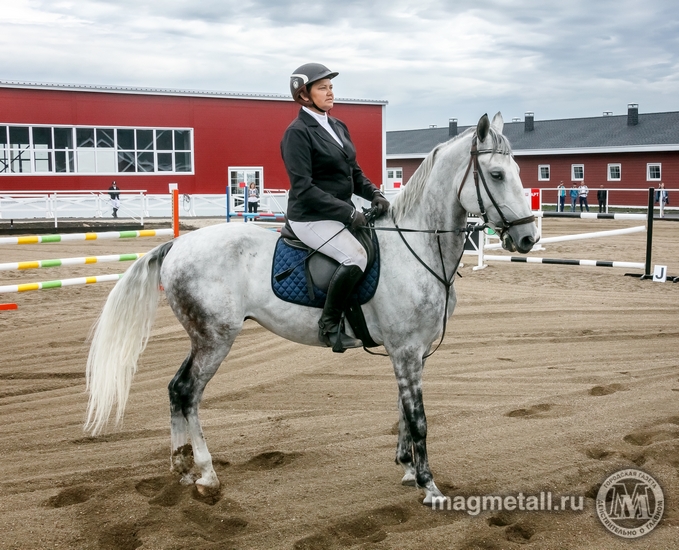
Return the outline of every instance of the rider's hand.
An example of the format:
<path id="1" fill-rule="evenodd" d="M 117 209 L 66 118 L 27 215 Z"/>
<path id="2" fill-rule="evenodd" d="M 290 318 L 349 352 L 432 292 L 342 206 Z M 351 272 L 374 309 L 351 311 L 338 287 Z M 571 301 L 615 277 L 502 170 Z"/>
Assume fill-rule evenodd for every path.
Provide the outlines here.
<path id="1" fill-rule="evenodd" d="M 350 224 L 350 229 L 353 230 L 357 229 L 359 227 L 365 226 L 367 223 L 366 219 L 363 213 L 355 209 L 352 214 Z"/>
<path id="2" fill-rule="evenodd" d="M 376 208 L 376 216 L 378 217 L 387 212 L 390 206 L 389 201 L 380 193 L 376 193 L 373 198 L 371 203 L 371 207 Z"/>

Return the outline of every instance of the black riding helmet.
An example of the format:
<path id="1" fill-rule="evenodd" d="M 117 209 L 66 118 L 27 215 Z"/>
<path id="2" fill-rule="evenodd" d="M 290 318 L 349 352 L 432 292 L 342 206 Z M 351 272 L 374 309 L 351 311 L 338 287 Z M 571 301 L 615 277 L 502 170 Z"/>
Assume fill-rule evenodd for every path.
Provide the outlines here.
<path id="1" fill-rule="evenodd" d="M 296 69 L 290 78 L 290 88 L 293 99 L 297 102 L 307 107 L 313 107 L 313 102 L 302 99 L 300 94 L 303 92 L 309 93 L 307 86 L 317 81 L 327 78 L 332 79 L 338 75 L 338 72 L 333 72 L 323 65 L 318 63 L 307 63 Z"/>

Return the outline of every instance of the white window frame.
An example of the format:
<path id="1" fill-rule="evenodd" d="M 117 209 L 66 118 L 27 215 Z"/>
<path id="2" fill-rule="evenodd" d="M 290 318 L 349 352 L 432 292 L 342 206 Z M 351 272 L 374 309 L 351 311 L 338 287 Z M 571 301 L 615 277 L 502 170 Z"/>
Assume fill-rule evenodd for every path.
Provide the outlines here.
<path id="1" fill-rule="evenodd" d="M 647 163 L 647 181 L 651 181 L 655 182 L 663 180 L 662 179 L 662 164 L 660 163 Z M 658 169 L 658 177 L 651 177 L 651 168 L 655 168 L 656 166 Z"/>
<path id="2" fill-rule="evenodd" d="M 550 181 L 551 177 L 551 169 L 549 164 L 545 165 L 545 164 L 541 165 L 538 165 L 538 181 Z M 542 176 L 542 170 L 543 168 L 547 170 L 547 176 L 546 178 Z"/>
<path id="3" fill-rule="evenodd" d="M 584 164 L 572 164 L 571 167 L 571 181 L 583 181 L 585 178 L 585 169 Z M 575 172 L 576 168 L 581 168 L 582 172 L 582 176 L 580 177 L 576 177 Z"/>
<path id="4" fill-rule="evenodd" d="M 621 163 L 609 163 L 607 167 L 607 181 L 621 181 L 622 177 L 622 170 Z M 617 167 L 618 171 L 618 177 L 614 177 L 612 174 L 612 169 Z"/>
<path id="5" fill-rule="evenodd" d="M 27 167 L 30 171 L 24 172 L 14 172 L 10 171 L 12 155 L 9 139 L 7 145 L 2 146 L 2 153 L 3 167 L 6 160 L 8 165 L 7 170 L 0 173 L 0 179 L 4 176 L 48 176 L 99 175 L 151 176 L 174 175 L 195 175 L 195 130 L 191 127 L 133 127 L 106 125 L 76 125 L 32 124 L 0 122 L 0 127 L 6 127 L 9 136 L 9 127 L 27 127 L 29 131 L 29 137 Z M 117 130 L 151 130 L 153 134 L 153 148 L 142 151 L 133 151 L 136 165 L 138 152 L 148 152 L 153 154 L 153 171 L 136 171 L 123 172 L 119 171 L 118 153 L 122 152 L 117 145 Z M 33 128 L 51 128 L 52 148 L 37 148 L 33 142 Z M 73 140 L 71 149 L 56 149 L 54 128 L 65 128 L 71 130 Z M 173 150 L 162 150 L 156 149 L 157 132 L 161 130 L 169 130 L 173 132 Z M 77 140 L 77 132 L 79 128 L 94 129 L 95 142 L 93 147 L 78 147 Z M 114 130 L 114 147 L 98 147 L 96 131 L 101 129 Z M 158 153 L 172 153 L 172 171 L 158 171 Z M 175 142 L 174 131 L 189 131 L 190 141 L 190 149 L 181 148 Z M 176 155 L 188 153 L 190 157 L 190 171 L 176 171 L 177 164 Z M 79 154 L 91 153 L 94 171 L 84 171 L 80 169 Z M 56 172 L 56 152 L 65 152 L 67 159 L 67 172 Z M 104 158 L 105 153 L 107 157 L 113 155 L 113 171 L 98 171 L 98 165 Z M 46 159 L 38 159 L 36 154 L 42 157 L 48 155 L 51 171 L 36 171 L 37 163 Z"/>

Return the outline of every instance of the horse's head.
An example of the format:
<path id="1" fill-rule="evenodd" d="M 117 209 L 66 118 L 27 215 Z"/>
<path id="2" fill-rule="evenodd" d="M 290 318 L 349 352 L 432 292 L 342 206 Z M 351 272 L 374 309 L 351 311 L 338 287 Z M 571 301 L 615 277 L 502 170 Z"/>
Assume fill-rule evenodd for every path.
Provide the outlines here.
<path id="1" fill-rule="evenodd" d="M 498 111 L 491 123 L 485 114 L 480 118 L 475 132 L 472 136 L 469 167 L 458 189 L 458 197 L 462 205 L 468 212 L 483 218 L 485 222 L 499 233 L 503 247 L 507 250 L 528 253 L 539 238 L 533 215 L 525 198 L 518 165 L 514 160 L 508 140 L 502 134 L 504 122 L 501 115 Z"/>

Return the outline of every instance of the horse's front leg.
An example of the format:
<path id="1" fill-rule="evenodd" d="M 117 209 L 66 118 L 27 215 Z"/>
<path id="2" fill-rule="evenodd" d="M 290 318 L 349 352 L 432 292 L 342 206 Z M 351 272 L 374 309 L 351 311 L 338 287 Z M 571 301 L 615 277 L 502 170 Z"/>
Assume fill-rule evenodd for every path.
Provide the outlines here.
<path id="1" fill-rule="evenodd" d="M 416 472 L 413 457 L 413 442 L 410 431 L 410 428 L 405 416 L 402 399 L 399 394 L 398 403 L 399 414 L 398 431 L 398 440 L 396 450 L 396 455 L 395 462 L 403 467 L 404 471 L 404 475 L 401 481 L 402 485 L 416 486 Z"/>
<path id="2" fill-rule="evenodd" d="M 425 491 L 425 497 L 422 504 L 430 505 L 433 497 L 443 496 L 434 483 L 433 476 L 429 467 L 426 445 L 427 425 L 422 396 L 421 382 L 423 366 L 422 355 L 417 352 L 408 351 L 392 356 L 399 390 L 400 406 L 402 413 L 404 428 L 408 428 L 412 447 L 412 464 L 416 485 Z M 409 440 L 399 425 L 399 448 L 401 452 L 399 463 L 405 464 L 406 474 L 403 481 L 408 477 L 408 448 Z M 400 438 L 402 430 L 405 436 Z"/>

